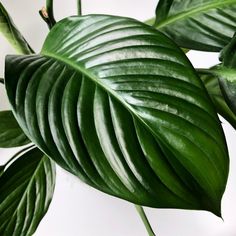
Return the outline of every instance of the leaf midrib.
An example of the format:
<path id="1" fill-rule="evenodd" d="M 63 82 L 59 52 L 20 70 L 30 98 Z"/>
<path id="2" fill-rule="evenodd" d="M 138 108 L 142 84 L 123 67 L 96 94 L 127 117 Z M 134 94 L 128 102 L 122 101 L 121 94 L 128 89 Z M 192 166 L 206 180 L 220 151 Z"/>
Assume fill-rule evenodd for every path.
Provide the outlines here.
<path id="1" fill-rule="evenodd" d="M 71 67 L 77 71 L 78 71 L 83 74 L 90 79 L 96 84 L 101 87 L 101 88 L 107 92 L 117 100 L 130 112 L 132 116 L 135 116 L 137 120 L 138 120 L 145 126 L 147 130 L 149 130 L 154 137 L 161 143 L 162 143 L 162 137 L 159 136 L 158 132 L 155 132 L 136 111 L 136 110 L 121 97 L 113 90 L 104 84 L 100 82 L 94 74 L 89 72 L 89 69 L 84 68 L 84 67 L 79 65 L 79 63 L 76 63 L 76 64 L 66 58 L 63 57 L 57 54 L 52 53 L 45 50 L 44 50 L 40 53 L 44 56 L 55 60 L 65 64 L 70 67 Z"/>
<path id="2" fill-rule="evenodd" d="M 225 1 L 216 1 L 212 3 L 203 4 L 203 6 L 199 6 L 192 8 L 189 9 L 191 10 L 187 10 L 181 13 L 168 17 L 164 20 L 159 23 L 155 24 L 156 29 L 160 29 L 177 21 L 181 20 L 198 13 L 203 12 L 216 8 L 221 7 L 227 5 L 236 4 L 236 0 L 227 0 Z"/>
<path id="3" fill-rule="evenodd" d="M 65 58 L 49 52 L 43 51 L 42 50 L 41 54 L 46 57 L 48 57 L 63 63 L 70 67 L 71 67 L 77 71 L 78 71 L 83 74 L 90 79 L 96 84 L 111 95 L 117 100 L 133 115 L 142 123 L 145 125 L 145 126 L 155 137 L 160 138 L 158 137 L 157 137 L 157 133 L 153 131 L 149 125 L 138 115 L 134 108 L 125 101 L 121 97 L 117 95 L 114 90 L 113 90 L 107 86 L 104 85 L 106 84 L 101 83 L 93 73 L 89 73 L 89 70 L 87 70 L 81 66 L 79 66 L 78 62 L 76 65 L 69 60 Z"/>

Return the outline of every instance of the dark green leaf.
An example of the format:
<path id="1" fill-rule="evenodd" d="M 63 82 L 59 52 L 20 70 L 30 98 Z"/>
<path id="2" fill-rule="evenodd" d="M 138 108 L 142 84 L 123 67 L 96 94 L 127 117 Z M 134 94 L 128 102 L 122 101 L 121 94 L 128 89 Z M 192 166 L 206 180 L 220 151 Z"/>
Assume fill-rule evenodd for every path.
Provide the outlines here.
<path id="1" fill-rule="evenodd" d="M 19 159 L 19 156 L 27 151 L 33 147 L 35 147 L 35 145 L 28 145 L 24 148 L 23 148 L 12 156 L 9 160 L 8 158 L 8 161 L 3 164 L 5 165 L 1 165 L 0 168 L 0 176 L 1 176 L 10 164 L 14 162 L 18 157 Z"/>
<path id="2" fill-rule="evenodd" d="M 1 165 L 3 166 L 0 166 L 0 178 L 1 176 L 4 172 L 5 168 L 5 165 Z"/>
<path id="3" fill-rule="evenodd" d="M 31 142 L 30 141 L 26 136 L 18 124 L 16 120 L 11 111 L 1 111 L 0 114 L 0 147 L 2 148 L 6 148 L 22 146 L 27 144 Z"/>
<path id="4" fill-rule="evenodd" d="M 24 54 L 28 54 L 32 53 L 32 49 L 31 48 L 25 39 L 15 25 L 8 13 L 0 1 L 0 31 L 14 48 L 20 53 Z"/>
<path id="5" fill-rule="evenodd" d="M 222 64 L 223 67 L 231 68 L 235 69 L 236 67 L 236 34 L 235 34 L 231 41 L 230 40 L 229 44 L 224 47 L 220 54 L 220 59 L 223 63 Z"/>
<path id="6" fill-rule="evenodd" d="M 186 0 L 172 0 L 163 1 L 159 1 L 156 12 L 157 16 L 156 20 L 155 27 L 165 33 L 170 37 L 181 47 L 198 50 L 207 51 L 220 51 L 230 41 L 236 30 L 236 0 Z M 151 23 L 155 20 L 150 20 L 146 23 Z"/>
<path id="7" fill-rule="evenodd" d="M 41 55 L 23 56 L 8 56 L 6 61 L 5 76 L 7 92 L 15 114 L 21 126 L 31 139 L 49 156 L 65 169 L 78 176 L 85 182 L 96 188 L 108 193 L 141 205 L 156 207 L 198 209 L 205 209 L 220 215 L 220 201 L 225 188 L 228 172 L 228 155 L 223 132 L 214 108 L 202 83 L 184 53 L 170 40 L 164 35 L 151 27 L 132 19 L 112 16 L 93 15 L 81 17 L 70 17 L 56 24 L 48 36 L 42 50 Z"/>
<path id="8" fill-rule="evenodd" d="M 49 160 L 41 151 L 36 148 L 34 148 L 22 155 L 11 165 L 7 169 L 0 178 L 0 231 L 0 235 L 7 236 L 31 236 L 35 231 L 38 225 L 48 209 L 53 195 L 55 183 L 55 168 L 54 163 Z"/>
<path id="9" fill-rule="evenodd" d="M 162 21 L 168 17 L 170 9 L 172 5 L 174 0 L 159 0 L 158 3 L 156 10 L 156 17 L 155 22 L 156 20 L 155 24 L 158 24 L 160 20 L 161 21 Z"/>
<path id="10" fill-rule="evenodd" d="M 236 117 L 235 115 L 228 106 L 223 96 L 219 85 L 219 81 L 217 77 L 213 73 L 209 72 L 207 73 L 205 73 L 201 74 L 201 78 L 204 83 L 209 94 L 214 104 L 218 114 L 219 114 L 223 117 L 236 129 Z"/>
<path id="11" fill-rule="evenodd" d="M 222 60 L 222 64 L 208 71 L 213 74 L 214 74 L 214 76 L 218 77 L 220 85 L 221 90 L 228 105 L 235 115 L 236 115 L 236 35 L 235 35 L 227 46 L 222 50 L 220 58 Z"/>
<path id="12" fill-rule="evenodd" d="M 220 85 L 221 90 L 224 96 L 225 100 L 230 108 L 235 115 L 236 113 L 236 70 L 232 68 L 229 68 L 223 65 L 218 67 L 213 70 L 210 70 L 210 71 L 214 76 L 218 77 Z"/>

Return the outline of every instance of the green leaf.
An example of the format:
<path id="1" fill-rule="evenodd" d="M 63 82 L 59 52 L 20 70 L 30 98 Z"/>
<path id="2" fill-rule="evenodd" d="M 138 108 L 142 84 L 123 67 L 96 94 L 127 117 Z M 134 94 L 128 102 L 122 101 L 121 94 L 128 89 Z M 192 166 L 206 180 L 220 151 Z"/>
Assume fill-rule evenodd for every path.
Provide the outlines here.
<path id="1" fill-rule="evenodd" d="M 203 73 L 201 74 L 201 78 L 214 104 L 218 114 L 219 114 L 223 117 L 236 129 L 236 116 L 229 107 L 225 101 L 219 85 L 219 81 L 217 76 L 213 73 L 210 71 L 207 72 L 209 73 Z"/>
<path id="2" fill-rule="evenodd" d="M 235 103 L 236 95 L 236 70 L 233 68 L 229 68 L 225 66 L 221 65 L 222 66 L 219 66 L 213 70 L 210 70 L 211 73 L 219 79 L 220 87 L 226 101 L 229 107 L 236 116 L 236 101 Z"/>
<path id="3" fill-rule="evenodd" d="M 25 39 L 17 28 L 9 15 L 7 11 L 4 7 L 0 1 L 0 31 L 9 42 L 17 51 L 18 52 L 22 54 L 31 54 L 33 51 Z"/>
<path id="4" fill-rule="evenodd" d="M 174 0 L 159 1 L 156 12 L 156 18 L 155 27 L 165 33 L 177 43 L 181 47 L 197 50 L 208 51 L 219 51 L 226 45 L 227 45 L 234 34 L 236 30 L 236 0 L 190 0 L 186 1 Z M 150 20 L 146 22 L 151 24 L 155 20 Z"/>
<path id="5" fill-rule="evenodd" d="M 0 168 L 0 178 L 1 176 L 4 172 L 5 168 L 5 165 L 1 165 Z"/>
<path id="6" fill-rule="evenodd" d="M 32 145 L 28 145 L 24 148 L 23 148 L 16 153 L 9 159 L 7 160 L 8 161 L 3 164 L 5 165 L 1 165 L 0 168 L 0 176 L 1 176 L 10 164 L 14 162 L 18 157 L 19 159 L 19 155 L 20 157 L 22 153 L 24 153 L 33 147 L 35 147 L 35 146 L 33 143 Z"/>
<path id="7" fill-rule="evenodd" d="M 158 3 L 156 10 L 156 15 L 155 24 L 158 24 L 159 21 L 163 21 L 162 20 L 167 18 L 169 14 L 169 12 L 174 0 L 159 0 Z"/>
<path id="8" fill-rule="evenodd" d="M 36 148 L 34 148 L 19 157 L 3 174 L 0 178 L 0 193 L 1 191 L 0 200 L 0 235 L 9 236 L 31 236 L 35 231 L 38 225 L 48 209 L 53 195 L 55 183 L 55 168 L 54 163 L 49 160 L 41 151 Z"/>
<path id="9" fill-rule="evenodd" d="M 23 56 L 8 56 L 6 60 L 5 77 L 7 93 L 16 117 L 24 132 L 49 156 L 65 169 L 76 175 L 85 182 L 97 189 L 140 205 L 167 208 L 202 209 L 209 210 L 220 216 L 220 201 L 225 188 L 228 172 L 228 155 L 223 132 L 214 108 L 202 83 L 182 50 L 163 34 L 148 26 L 133 19 L 101 15 L 66 18 L 55 25 L 45 41 L 41 55 Z"/>
<path id="10" fill-rule="evenodd" d="M 234 69 L 235 67 L 236 69 L 236 33 L 234 36 L 228 44 L 223 49 L 220 54 L 220 60 L 222 61 L 222 65 L 221 66 Z"/>
<path id="11" fill-rule="evenodd" d="M 1 111 L 0 114 L 0 147 L 2 148 L 6 148 L 22 146 L 27 144 L 31 142 L 26 136 L 18 124 L 16 120 L 11 111 Z"/>
<path id="12" fill-rule="evenodd" d="M 207 72 L 212 74 L 219 79 L 219 82 L 222 93 L 229 107 L 236 116 L 236 35 L 234 35 L 234 36 L 227 46 L 223 49 L 221 53 L 220 58 L 222 60 L 222 64 L 213 68 L 212 68 Z"/>

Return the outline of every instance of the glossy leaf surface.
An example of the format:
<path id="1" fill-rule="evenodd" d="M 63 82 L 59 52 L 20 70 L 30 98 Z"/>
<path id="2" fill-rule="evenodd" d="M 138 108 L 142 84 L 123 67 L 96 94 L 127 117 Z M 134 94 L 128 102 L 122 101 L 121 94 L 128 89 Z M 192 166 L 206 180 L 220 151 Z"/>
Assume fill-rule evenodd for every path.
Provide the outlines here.
<path id="1" fill-rule="evenodd" d="M 16 50 L 20 53 L 24 54 L 28 54 L 32 53 L 32 49 L 31 48 L 25 39 L 17 28 L 9 15 L 7 11 L 4 7 L 0 1 L 0 31 L 4 36 Z"/>
<path id="2" fill-rule="evenodd" d="M 155 27 L 163 32 L 173 39 L 179 46 L 186 48 L 205 51 L 219 51 L 226 45 L 227 45 L 234 34 L 236 30 L 236 0 L 182 0 L 184 1 L 176 0 L 162 0 L 164 1 L 159 1 L 156 12 L 157 17 L 156 18 Z M 151 24 L 151 21 L 147 22 Z"/>
<path id="3" fill-rule="evenodd" d="M 7 169 L 0 177 L 0 223 L 0 235 L 7 236 L 32 236 L 41 220 L 47 211 L 53 195 L 55 183 L 55 164 L 51 161 L 40 151 L 36 148 L 34 148 L 22 155 L 11 165 Z"/>
<path id="4" fill-rule="evenodd" d="M 90 185 L 100 190 L 141 205 L 156 207 L 203 209 L 211 211 L 218 215 L 220 214 L 220 201 L 225 188 L 228 172 L 228 155 L 223 133 L 212 103 L 201 82 L 184 53 L 168 38 L 151 27 L 132 19 L 112 16 L 93 15 L 81 17 L 70 17 L 59 22 L 48 35 L 40 55 L 24 56 L 8 56 L 6 62 L 6 85 L 8 96 L 15 114 L 22 128 L 37 145 L 60 165 Z"/>
<path id="5" fill-rule="evenodd" d="M 11 111 L 1 111 L 0 114 L 0 147 L 2 148 L 6 148 L 22 146 L 27 144 L 31 142 L 30 141 L 26 136 L 18 124 L 16 120 Z"/>

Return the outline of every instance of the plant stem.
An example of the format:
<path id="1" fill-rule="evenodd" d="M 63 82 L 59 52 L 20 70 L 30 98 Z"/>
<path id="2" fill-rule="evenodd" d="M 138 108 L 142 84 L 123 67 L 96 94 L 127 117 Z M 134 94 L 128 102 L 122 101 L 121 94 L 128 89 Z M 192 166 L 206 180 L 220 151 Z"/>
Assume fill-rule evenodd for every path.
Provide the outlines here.
<path id="1" fill-rule="evenodd" d="M 56 22 L 55 17 L 54 19 L 53 4 L 53 0 L 47 0 L 46 3 L 46 7 L 48 15 L 48 17 L 52 25 L 53 26 Z"/>
<path id="2" fill-rule="evenodd" d="M 2 78 L 0 78 L 0 83 L 4 84 L 4 79 Z"/>
<path id="3" fill-rule="evenodd" d="M 199 74 L 212 74 L 212 71 L 210 69 L 200 68 L 195 68 L 195 69 L 198 73 Z"/>
<path id="4" fill-rule="evenodd" d="M 77 6 L 78 12 L 78 16 L 81 16 L 82 14 L 82 5 L 81 0 L 77 0 Z"/>
<path id="5" fill-rule="evenodd" d="M 54 16 L 53 9 L 53 0 L 47 0 L 46 3 L 46 9 L 44 6 L 39 12 L 39 13 L 42 18 L 47 24 L 49 29 L 51 29 L 56 23 Z"/>
<path id="6" fill-rule="evenodd" d="M 135 206 L 135 207 L 141 218 L 144 224 L 149 236 L 156 236 L 150 224 L 142 206 L 136 205 Z"/>

